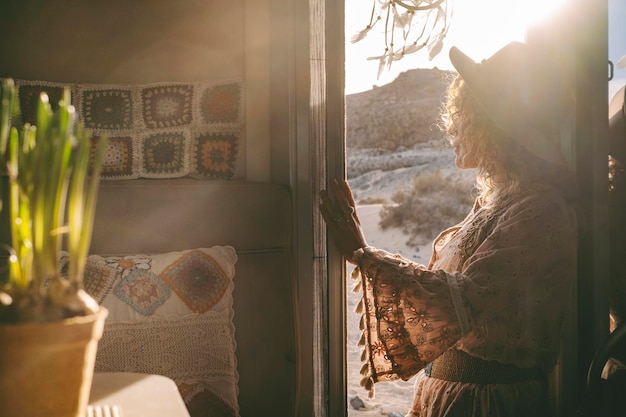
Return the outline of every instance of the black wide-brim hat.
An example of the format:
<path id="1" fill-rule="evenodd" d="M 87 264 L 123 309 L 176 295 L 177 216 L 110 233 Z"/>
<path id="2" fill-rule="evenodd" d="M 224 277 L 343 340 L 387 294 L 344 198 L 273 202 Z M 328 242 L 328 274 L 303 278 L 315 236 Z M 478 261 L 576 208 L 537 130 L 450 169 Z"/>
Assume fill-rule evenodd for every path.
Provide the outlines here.
<path id="1" fill-rule="evenodd" d="M 565 161 L 561 148 L 558 131 L 568 113 L 572 110 L 571 102 L 561 64 L 553 58 L 531 48 L 528 44 L 520 42 L 511 42 L 499 50 L 489 58 L 477 63 L 456 47 L 450 48 L 449 57 L 453 65 L 488 116 L 511 138 L 533 154 L 554 164 L 564 165 Z"/>
<path id="2" fill-rule="evenodd" d="M 617 92 L 610 101 L 609 108 L 609 154 L 624 164 L 626 160 L 626 86 L 622 86 Z"/>

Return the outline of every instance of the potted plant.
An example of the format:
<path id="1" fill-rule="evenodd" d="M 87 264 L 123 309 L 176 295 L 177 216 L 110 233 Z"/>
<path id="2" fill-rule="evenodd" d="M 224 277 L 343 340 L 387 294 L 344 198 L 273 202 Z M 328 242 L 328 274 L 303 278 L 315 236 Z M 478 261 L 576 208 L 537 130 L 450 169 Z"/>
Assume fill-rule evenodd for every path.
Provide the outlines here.
<path id="1" fill-rule="evenodd" d="M 105 141 L 101 140 L 92 148 L 90 133 L 77 124 L 68 89 L 54 112 L 44 92 L 39 98 L 36 125 L 20 124 L 15 85 L 11 79 L 3 79 L 0 94 L 0 160 L 4 169 L 1 209 L 7 222 L 10 235 L 8 246 L 7 274 L 0 287 L 0 414 L 4 417 L 22 416 L 71 417 L 85 416 L 97 347 L 107 313 L 82 287 L 82 279 L 90 242 Z M 59 265 L 59 254 L 62 249 L 69 255 L 69 272 L 61 275 Z"/>

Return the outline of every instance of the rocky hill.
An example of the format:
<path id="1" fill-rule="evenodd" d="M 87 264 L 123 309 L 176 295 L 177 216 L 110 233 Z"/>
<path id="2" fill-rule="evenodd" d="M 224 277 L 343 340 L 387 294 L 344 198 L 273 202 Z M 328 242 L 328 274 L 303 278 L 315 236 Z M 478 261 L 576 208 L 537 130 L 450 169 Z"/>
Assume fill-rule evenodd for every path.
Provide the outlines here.
<path id="1" fill-rule="evenodd" d="M 399 191 L 411 192 L 414 181 L 420 175 L 436 173 L 449 183 L 464 182 L 470 190 L 475 173 L 469 170 L 460 170 L 455 167 L 453 150 L 449 147 L 444 134 L 436 124 L 444 101 L 446 88 L 455 73 L 434 69 L 416 69 L 402 73 L 391 83 L 368 91 L 346 96 L 347 175 L 357 200 L 361 204 L 376 202 L 391 203 L 393 194 Z"/>
<path id="2" fill-rule="evenodd" d="M 381 87 L 375 87 L 371 90 L 346 96 L 346 143 L 348 149 L 374 148 L 389 151 L 397 151 L 403 148 L 410 148 L 417 144 L 441 137 L 441 132 L 436 124 L 445 96 L 445 90 L 454 73 L 435 69 L 414 69 L 402 73 L 392 82 Z"/>

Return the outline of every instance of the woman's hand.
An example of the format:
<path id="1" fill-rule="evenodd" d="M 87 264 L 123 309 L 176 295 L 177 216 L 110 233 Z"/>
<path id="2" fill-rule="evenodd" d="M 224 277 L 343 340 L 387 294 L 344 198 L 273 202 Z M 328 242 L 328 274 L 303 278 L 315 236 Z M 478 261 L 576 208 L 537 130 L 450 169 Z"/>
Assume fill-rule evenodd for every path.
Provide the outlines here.
<path id="1" fill-rule="evenodd" d="M 352 263 L 357 263 L 353 256 L 354 252 L 359 249 L 367 246 L 356 210 L 356 205 L 349 185 L 347 181 L 340 182 L 335 179 L 331 179 L 328 190 L 321 190 L 321 198 L 320 211 L 327 225 L 329 233 L 335 242 L 339 250 L 346 260 Z"/>

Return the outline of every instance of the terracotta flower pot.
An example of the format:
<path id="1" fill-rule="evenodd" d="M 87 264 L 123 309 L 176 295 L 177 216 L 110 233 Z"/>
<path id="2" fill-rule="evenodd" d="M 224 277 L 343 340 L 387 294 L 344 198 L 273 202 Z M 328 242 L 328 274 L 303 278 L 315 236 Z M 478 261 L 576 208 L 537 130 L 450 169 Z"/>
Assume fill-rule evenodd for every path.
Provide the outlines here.
<path id="1" fill-rule="evenodd" d="M 89 316 L 71 318 L 59 322 L 43 323 L 29 323 L 14 325 L 0 325 L 0 417 L 85 417 L 93 374 L 98 341 L 102 335 L 105 320 L 108 314 L 107 309 L 101 308 L 100 313 Z"/>

